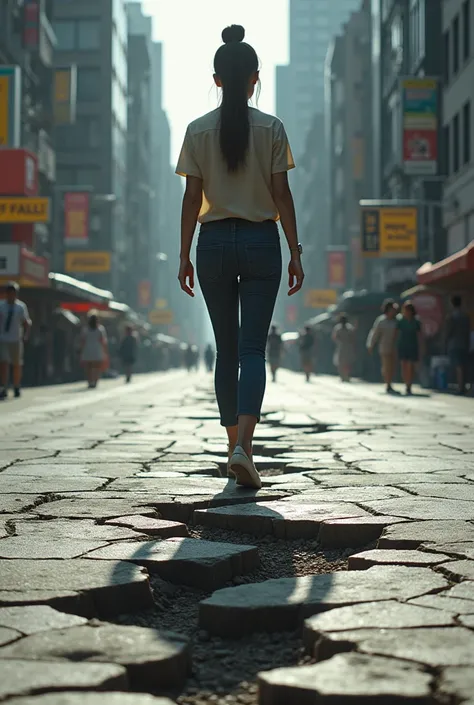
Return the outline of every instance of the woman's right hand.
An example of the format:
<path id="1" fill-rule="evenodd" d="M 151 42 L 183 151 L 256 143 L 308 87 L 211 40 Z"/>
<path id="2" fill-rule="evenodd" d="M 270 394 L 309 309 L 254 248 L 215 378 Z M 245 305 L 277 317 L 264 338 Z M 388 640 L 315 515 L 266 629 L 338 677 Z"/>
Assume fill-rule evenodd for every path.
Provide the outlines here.
<path id="1" fill-rule="evenodd" d="M 289 288 L 288 295 L 291 296 L 298 292 L 302 287 L 304 279 L 304 273 L 302 265 L 300 256 L 298 255 L 291 258 L 288 268 L 289 278 Z"/>

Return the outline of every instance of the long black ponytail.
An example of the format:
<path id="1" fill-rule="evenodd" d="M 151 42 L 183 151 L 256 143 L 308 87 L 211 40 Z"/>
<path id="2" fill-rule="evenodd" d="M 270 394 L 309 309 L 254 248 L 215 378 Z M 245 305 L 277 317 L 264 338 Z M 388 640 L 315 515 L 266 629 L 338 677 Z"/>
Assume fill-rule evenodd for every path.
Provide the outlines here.
<path id="1" fill-rule="evenodd" d="M 214 69 L 222 84 L 223 91 L 220 120 L 220 145 L 223 157 L 230 172 L 235 172 L 245 165 L 247 153 L 249 147 L 250 127 L 248 108 L 248 94 L 249 82 L 253 74 L 258 72 L 259 64 L 257 55 L 253 47 L 243 41 L 245 34 L 244 28 L 239 25 L 232 25 L 223 30 L 222 37 L 224 44 L 217 51 L 214 61 Z"/>

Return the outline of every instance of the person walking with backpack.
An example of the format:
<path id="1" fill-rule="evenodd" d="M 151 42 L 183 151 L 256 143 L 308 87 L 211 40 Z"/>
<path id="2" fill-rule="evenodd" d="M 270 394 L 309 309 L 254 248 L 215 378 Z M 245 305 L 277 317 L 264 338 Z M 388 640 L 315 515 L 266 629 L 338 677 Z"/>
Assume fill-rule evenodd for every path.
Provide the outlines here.
<path id="1" fill-rule="evenodd" d="M 261 481 L 252 456 L 252 444 L 255 427 L 260 418 L 265 388 L 265 351 L 268 332 L 281 279 L 282 261 L 277 222 L 280 218 L 289 248 L 289 296 L 300 290 L 304 276 L 301 260 L 302 249 L 298 241 L 295 211 L 287 174 L 295 165 L 285 130 L 279 119 L 250 107 L 249 103 L 259 82 L 259 61 L 254 48 L 244 42 L 245 29 L 233 24 L 222 32 L 223 43 L 214 57 L 214 82 L 222 91 L 221 106 L 188 125 L 176 172 L 186 178 L 186 189 L 183 197 L 179 278 L 182 290 L 194 297 L 194 269 L 189 255 L 197 220 L 201 225 L 197 250 L 197 272 L 214 331 L 217 351 L 215 385 L 222 426 L 226 428 L 229 447 L 229 469 L 239 485 L 260 489 Z"/>
<path id="2" fill-rule="evenodd" d="M 18 299 L 19 288 L 15 281 L 6 285 L 6 299 L 0 302 L 0 400 L 7 399 L 10 371 L 12 367 L 13 375 L 14 396 L 18 398 L 21 394 L 21 384 L 24 356 L 24 343 L 28 338 L 31 327 L 31 322 L 26 304 Z"/>

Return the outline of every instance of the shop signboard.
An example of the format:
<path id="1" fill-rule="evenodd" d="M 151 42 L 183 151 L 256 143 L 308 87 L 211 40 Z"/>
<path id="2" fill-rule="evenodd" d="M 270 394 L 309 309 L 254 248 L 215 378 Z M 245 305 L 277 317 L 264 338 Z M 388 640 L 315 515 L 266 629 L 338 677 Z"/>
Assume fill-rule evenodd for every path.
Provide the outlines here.
<path id="1" fill-rule="evenodd" d="M 68 251 L 65 256 L 65 269 L 67 273 L 105 273 L 110 271 L 111 265 L 111 253 L 107 251 Z"/>
<path id="2" fill-rule="evenodd" d="M 50 283 L 49 278 L 49 263 L 47 259 L 42 257 L 38 257 L 30 251 L 19 244 L 8 243 L 0 244 L 0 281 L 2 285 L 11 280 L 17 281 L 21 287 L 48 287 Z"/>
<path id="3" fill-rule="evenodd" d="M 54 117 L 56 125 L 65 125 L 74 123 L 76 115 L 77 81 L 77 68 L 74 64 L 70 66 L 55 67 L 54 72 Z"/>
<path id="4" fill-rule="evenodd" d="M 151 311 L 148 315 L 148 318 L 151 325 L 168 325 L 173 323 L 173 313 L 170 309 L 166 310 L 159 309 Z"/>
<path id="5" fill-rule="evenodd" d="M 86 192 L 73 191 L 64 193 L 64 241 L 66 246 L 73 247 L 81 246 L 86 247 L 89 241 L 90 193 Z"/>
<path id="6" fill-rule="evenodd" d="M 20 247 L 18 244 L 2 243 L 0 246 L 0 277 L 18 277 L 20 270 Z"/>
<path id="7" fill-rule="evenodd" d="M 381 202 L 373 201 L 361 201 L 361 223 L 362 253 L 366 257 L 401 259 L 416 259 L 418 254 L 418 209 L 416 205 L 385 205 Z"/>
<path id="8" fill-rule="evenodd" d="M 16 148 L 20 146 L 20 127 L 21 105 L 21 69 L 17 66 L 0 66 L 0 148 L 8 147 L 12 148 Z"/>
<path id="9" fill-rule="evenodd" d="M 0 223 L 48 223 L 50 219 L 50 199 L 46 198 L 10 197 L 0 197 Z"/>
<path id="10" fill-rule="evenodd" d="M 403 165 L 405 174 L 412 176 L 436 175 L 438 170 L 438 82 L 436 78 L 418 77 L 405 77 L 400 80 L 402 123 Z"/>
<path id="11" fill-rule="evenodd" d="M 329 288 L 340 289 L 346 287 L 346 253 L 345 249 L 331 249 L 328 253 L 328 284 Z"/>
<path id="12" fill-rule="evenodd" d="M 321 309 L 325 309 L 337 303 L 337 291 L 334 289 L 311 289 L 305 292 L 305 304 L 307 308 Z"/>

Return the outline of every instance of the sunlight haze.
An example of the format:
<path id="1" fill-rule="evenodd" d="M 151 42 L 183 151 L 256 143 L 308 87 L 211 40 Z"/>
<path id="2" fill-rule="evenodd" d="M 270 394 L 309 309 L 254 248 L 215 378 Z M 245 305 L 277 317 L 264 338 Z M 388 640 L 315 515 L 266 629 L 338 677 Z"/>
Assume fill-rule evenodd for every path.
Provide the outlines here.
<path id="1" fill-rule="evenodd" d="M 217 107 L 218 96 L 212 78 L 214 54 L 221 42 L 221 30 L 229 24 L 242 24 L 246 30 L 246 40 L 255 47 L 261 62 L 262 90 L 258 107 L 267 112 L 275 112 L 275 65 L 287 62 L 289 42 L 288 31 L 288 0 L 213 0 L 144 0 L 142 4 L 145 13 L 154 17 L 154 39 L 163 42 L 164 66 L 164 106 L 170 120 L 172 133 L 172 162 L 176 161 L 187 124 L 196 117 Z"/>

